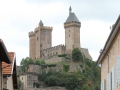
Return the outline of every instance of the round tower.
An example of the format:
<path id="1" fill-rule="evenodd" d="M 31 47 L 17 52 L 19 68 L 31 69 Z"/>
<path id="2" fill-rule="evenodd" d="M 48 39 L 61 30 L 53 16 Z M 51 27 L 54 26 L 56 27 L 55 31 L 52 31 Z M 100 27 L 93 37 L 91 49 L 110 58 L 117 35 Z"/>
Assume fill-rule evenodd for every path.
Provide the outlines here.
<path id="1" fill-rule="evenodd" d="M 65 40 L 66 50 L 66 54 L 71 54 L 73 49 L 76 48 L 80 48 L 80 31 L 81 23 L 76 16 L 72 11 L 72 9 L 70 5 L 69 11 L 69 15 L 65 23 L 64 22 L 65 34 Z"/>

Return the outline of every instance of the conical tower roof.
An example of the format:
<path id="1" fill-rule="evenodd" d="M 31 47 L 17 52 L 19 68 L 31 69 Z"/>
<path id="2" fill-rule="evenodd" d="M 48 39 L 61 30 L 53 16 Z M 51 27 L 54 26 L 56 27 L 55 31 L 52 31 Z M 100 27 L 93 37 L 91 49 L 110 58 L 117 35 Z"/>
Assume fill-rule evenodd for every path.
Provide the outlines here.
<path id="1" fill-rule="evenodd" d="M 72 9 L 70 5 L 69 11 L 69 15 L 65 23 L 66 23 L 74 21 L 76 22 L 80 22 L 74 13 L 72 13 Z"/>
<path id="2" fill-rule="evenodd" d="M 43 25 L 42 19 L 41 21 L 40 19 L 39 25 Z"/>

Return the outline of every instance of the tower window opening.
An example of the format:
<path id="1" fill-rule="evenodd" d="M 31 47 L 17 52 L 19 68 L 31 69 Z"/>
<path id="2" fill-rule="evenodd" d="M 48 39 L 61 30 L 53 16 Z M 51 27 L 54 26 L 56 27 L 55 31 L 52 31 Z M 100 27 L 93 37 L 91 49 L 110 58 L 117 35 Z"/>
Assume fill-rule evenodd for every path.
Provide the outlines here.
<path id="1" fill-rule="evenodd" d="M 37 40 L 38 42 L 38 38 L 37 36 Z"/>
<path id="2" fill-rule="evenodd" d="M 42 47 L 42 44 L 39 46 Z"/>
<path id="3" fill-rule="evenodd" d="M 69 36 L 70 38 L 70 35 Z"/>
<path id="4" fill-rule="evenodd" d="M 70 33 L 70 30 L 69 31 Z"/>

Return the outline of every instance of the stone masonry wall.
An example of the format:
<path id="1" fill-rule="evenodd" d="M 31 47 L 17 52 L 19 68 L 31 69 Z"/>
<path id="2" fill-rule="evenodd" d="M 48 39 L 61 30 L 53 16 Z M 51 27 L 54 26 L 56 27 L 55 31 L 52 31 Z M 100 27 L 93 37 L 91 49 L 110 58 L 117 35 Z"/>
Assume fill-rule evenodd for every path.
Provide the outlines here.
<path id="1" fill-rule="evenodd" d="M 57 45 L 57 46 L 45 49 L 41 51 L 42 55 L 43 58 L 47 57 L 51 57 L 55 55 L 61 54 L 65 54 L 65 46 L 63 45 Z"/>

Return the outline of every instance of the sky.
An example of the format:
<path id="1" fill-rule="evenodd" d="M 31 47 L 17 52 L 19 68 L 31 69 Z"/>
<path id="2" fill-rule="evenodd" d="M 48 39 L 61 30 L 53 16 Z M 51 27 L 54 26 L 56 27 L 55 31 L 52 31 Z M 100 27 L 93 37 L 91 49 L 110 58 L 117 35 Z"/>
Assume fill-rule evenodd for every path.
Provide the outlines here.
<path id="1" fill-rule="evenodd" d="M 81 47 L 84 48 L 88 48 L 89 52 L 95 62 L 98 58 L 100 49 L 102 49 L 111 31 L 110 26 L 112 26 L 116 21 L 120 13 L 120 0 L 0 0 L 0 37 L 3 41 L 6 47 L 9 52 L 14 52 L 16 53 L 16 57 L 17 65 L 20 65 L 20 61 L 24 58 L 29 57 L 29 39 L 28 34 L 30 31 L 34 31 L 35 27 L 37 27 L 40 20 L 44 23 L 44 26 L 49 26 L 53 27 L 52 36 L 52 46 L 60 45 L 61 44 L 65 44 L 65 30 L 63 25 L 67 18 L 69 14 L 69 10 L 70 4 L 72 8 L 72 12 L 74 12 L 81 23 L 80 34 L 80 39 Z"/>

